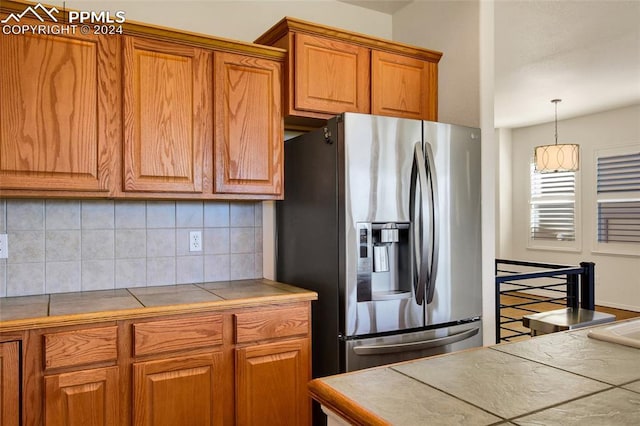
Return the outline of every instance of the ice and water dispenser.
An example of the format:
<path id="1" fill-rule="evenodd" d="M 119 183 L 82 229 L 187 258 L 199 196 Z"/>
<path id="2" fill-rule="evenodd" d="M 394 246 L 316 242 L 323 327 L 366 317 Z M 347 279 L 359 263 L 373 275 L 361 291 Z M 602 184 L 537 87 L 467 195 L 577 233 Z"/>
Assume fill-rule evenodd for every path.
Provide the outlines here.
<path id="1" fill-rule="evenodd" d="M 410 260 L 410 223 L 385 222 L 381 223 L 360 222 L 356 224 L 358 241 L 357 300 L 359 302 L 407 298 L 411 297 Z"/>

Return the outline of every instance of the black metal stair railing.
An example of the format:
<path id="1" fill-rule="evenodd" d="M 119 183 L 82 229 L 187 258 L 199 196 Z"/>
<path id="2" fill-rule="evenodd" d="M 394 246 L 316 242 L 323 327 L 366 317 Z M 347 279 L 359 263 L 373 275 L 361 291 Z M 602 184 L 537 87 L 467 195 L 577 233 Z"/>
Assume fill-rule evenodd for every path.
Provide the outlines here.
<path id="1" fill-rule="evenodd" d="M 514 324 L 520 322 L 521 318 L 507 314 L 507 309 L 511 308 L 530 313 L 541 312 L 534 309 L 532 305 L 543 303 L 553 304 L 564 307 L 580 308 L 594 310 L 595 306 L 594 293 L 594 272 L 595 264 L 591 262 L 581 262 L 579 267 L 562 265 L 501 259 L 496 259 L 495 263 L 496 281 L 495 303 L 496 309 L 496 343 L 508 341 L 520 336 L 529 335 L 529 331 L 524 331 L 513 328 Z M 508 304 L 502 300 L 502 295 L 514 295 L 523 302 Z M 543 290 L 546 296 L 540 296 L 539 290 Z M 502 330 L 508 331 L 508 336 L 503 336 Z M 529 268 L 524 272 L 521 268 Z M 538 293 L 532 294 L 532 289 Z"/>

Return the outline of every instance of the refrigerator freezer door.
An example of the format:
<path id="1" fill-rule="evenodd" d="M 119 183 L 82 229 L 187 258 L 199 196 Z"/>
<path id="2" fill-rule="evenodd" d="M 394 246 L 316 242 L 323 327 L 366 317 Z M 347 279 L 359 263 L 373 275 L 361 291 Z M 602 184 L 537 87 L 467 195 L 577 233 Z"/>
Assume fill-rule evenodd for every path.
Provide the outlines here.
<path id="1" fill-rule="evenodd" d="M 482 345 L 481 320 L 466 324 L 425 331 L 373 338 L 350 340 L 346 342 L 346 363 L 347 371 L 351 371 L 398 362 L 441 354 Z"/>
<path id="2" fill-rule="evenodd" d="M 424 143 L 430 145 L 433 155 L 434 168 L 437 175 L 437 204 L 439 220 L 438 257 L 434 260 L 437 273 L 432 301 L 426 305 L 426 326 L 480 316 L 482 311 L 481 294 L 481 256 L 480 153 L 480 129 L 424 121 Z"/>
<path id="3" fill-rule="evenodd" d="M 409 280 L 401 285 L 408 287 L 407 293 L 398 292 L 398 297 L 387 297 L 390 293 L 386 293 L 385 297 L 372 297 L 370 301 L 358 300 L 358 263 L 364 253 L 360 253 L 358 224 L 369 223 L 404 225 L 410 223 L 409 206 L 411 175 L 415 144 L 422 141 L 422 121 L 362 114 L 345 113 L 339 127 L 338 150 L 343 152 L 344 169 L 341 186 L 344 190 L 344 197 L 339 197 L 343 202 L 339 207 L 339 216 L 344 219 L 344 251 L 345 255 L 346 307 L 346 335 L 351 336 L 415 328 L 424 326 L 424 308 L 416 303 Z M 372 282 L 372 287 L 378 283 Z"/>

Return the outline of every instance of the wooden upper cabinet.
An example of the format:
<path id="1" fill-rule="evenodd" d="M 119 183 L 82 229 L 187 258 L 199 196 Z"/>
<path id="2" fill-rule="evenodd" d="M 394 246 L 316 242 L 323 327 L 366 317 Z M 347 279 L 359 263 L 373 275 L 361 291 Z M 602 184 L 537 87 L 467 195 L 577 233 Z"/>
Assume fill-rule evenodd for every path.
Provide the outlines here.
<path id="1" fill-rule="evenodd" d="M 282 101 L 282 64 L 277 61 L 238 54 L 215 52 L 215 138 L 214 147 L 215 169 L 215 192 L 233 194 L 263 194 L 277 196 L 282 193 L 283 180 L 283 146 L 284 132 L 281 107 Z"/>
<path id="2" fill-rule="evenodd" d="M 179 44 L 128 36 L 124 40 L 124 156 L 123 185 L 125 191 L 174 192 L 199 193 L 203 191 L 206 162 L 205 148 L 212 144 L 212 88 L 211 53 L 204 49 Z"/>
<path id="3" fill-rule="evenodd" d="M 286 49 L 289 53 L 285 70 L 285 122 L 288 128 L 317 127 L 325 120 L 344 112 L 355 112 L 431 120 L 437 120 L 437 65 L 443 53 L 291 18 L 285 17 L 254 42 Z"/>
<path id="4" fill-rule="evenodd" d="M 368 113 L 370 109 L 369 95 L 369 69 L 370 65 L 369 50 L 360 46 L 335 40 L 299 33 L 294 35 L 294 74 L 294 98 L 293 102 L 295 109 L 325 113 L 331 113 L 336 111 Z"/>
<path id="5" fill-rule="evenodd" d="M 120 125 L 119 37 L 109 36 L 83 35 L 79 33 L 75 35 L 36 35 L 26 32 L 20 35 L 0 34 L 0 55 L 2 62 L 0 69 L 0 190 L 31 190 L 30 195 L 46 194 L 54 191 L 87 192 L 96 196 L 107 196 L 115 181 L 114 173 Z M 39 21 L 23 18 L 20 24 L 49 25 Z"/>
<path id="6" fill-rule="evenodd" d="M 437 84 L 437 64 L 430 62 L 392 53 L 377 51 L 372 51 L 372 74 L 371 95 L 372 101 L 371 110 L 372 114 L 431 120 L 435 121 L 437 117 L 437 93 L 433 92 Z"/>
<path id="7" fill-rule="evenodd" d="M 66 197 L 168 199 L 282 199 L 283 160 L 282 78 L 286 52 L 282 49 L 127 22 L 122 25 L 123 35 L 67 34 L 0 34 L 0 197 Z M 24 12 L 25 3 L 7 1 L 0 3 L 0 18 Z M 22 17 L 20 23 L 27 25 L 59 25 Z"/>

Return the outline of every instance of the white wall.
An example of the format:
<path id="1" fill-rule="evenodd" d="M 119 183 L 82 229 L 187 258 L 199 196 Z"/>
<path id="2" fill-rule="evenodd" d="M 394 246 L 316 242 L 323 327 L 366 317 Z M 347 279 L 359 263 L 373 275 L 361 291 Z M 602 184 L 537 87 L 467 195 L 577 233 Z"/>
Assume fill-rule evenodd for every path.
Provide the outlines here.
<path id="1" fill-rule="evenodd" d="M 480 20 L 479 16 L 480 2 L 476 0 L 470 1 L 424 1 L 418 0 L 401 9 L 393 15 L 393 40 L 444 52 L 439 64 L 438 121 L 480 128 Z"/>
<path id="2" fill-rule="evenodd" d="M 590 261 L 596 263 L 596 286 L 595 290 L 596 304 L 601 305 L 640 311 L 640 256 L 626 256 L 597 253 L 593 251 L 593 243 L 595 236 L 595 171 L 594 154 L 596 150 L 635 144 L 640 144 L 640 105 L 628 107 L 558 122 L 558 142 L 576 143 L 580 145 L 579 197 L 580 201 L 578 206 L 581 224 L 578 230 L 580 237 L 580 246 L 577 252 L 556 251 L 532 249 L 527 248 L 529 216 L 528 205 L 529 181 L 528 171 L 534 147 L 541 144 L 554 143 L 554 122 L 512 130 L 512 215 L 513 231 L 510 250 L 503 246 L 505 258 L 575 265 L 582 261 Z M 509 181 L 509 177 L 505 176 L 501 181 Z"/>
<path id="3" fill-rule="evenodd" d="M 482 250 L 483 322 L 483 340 L 485 345 L 495 344 L 496 339 L 495 326 L 497 319 L 495 313 L 495 273 L 494 269 L 496 237 L 496 206 L 497 152 L 497 148 L 494 125 L 494 94 L 495 66 L 494 3 L 490 1 L 484 1 L 480 3 L 479 14 L 480 27 L 479 31 L 480 95 L 480 122 L 482 142 L 481 162 L 482 168 L 482 180 L 481 184 L 482 198 Z"/>
<path id="4" fill-rule="evenodd" d="M 511 244 L 512 238 L 512 182 L 512 134 L 511 129 L 497 129 L 498 157 L 499 179 L 496 180 L 496 190 L 498 207 L 496 217 L 496 257 L 501 258 L 508 257 L 512 252 Z"/>

